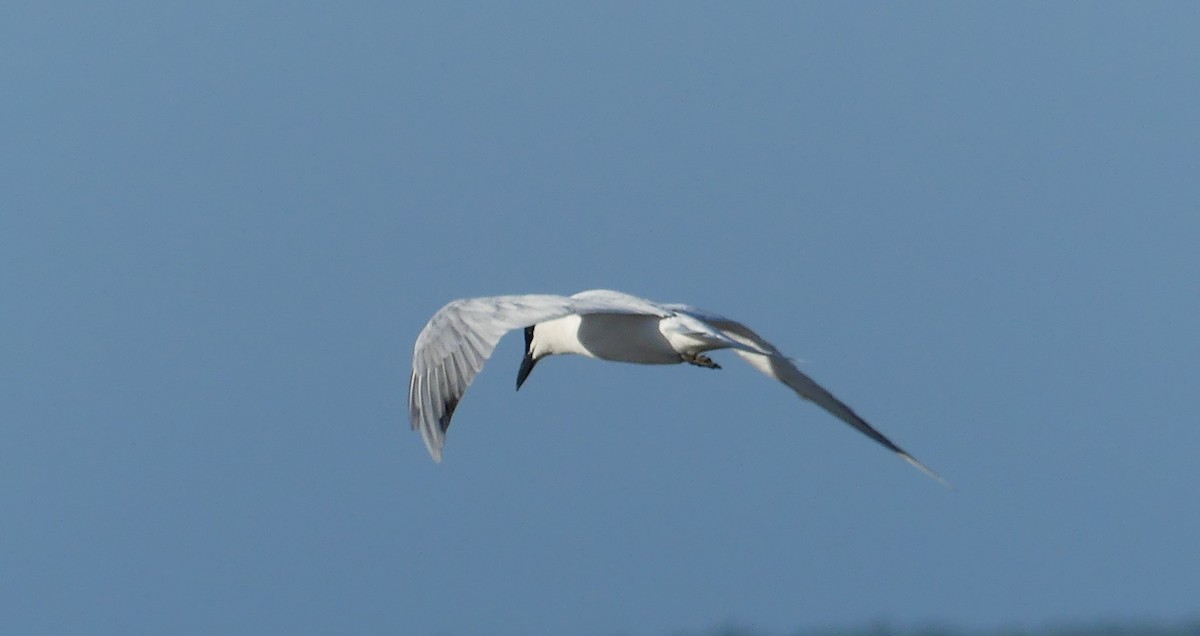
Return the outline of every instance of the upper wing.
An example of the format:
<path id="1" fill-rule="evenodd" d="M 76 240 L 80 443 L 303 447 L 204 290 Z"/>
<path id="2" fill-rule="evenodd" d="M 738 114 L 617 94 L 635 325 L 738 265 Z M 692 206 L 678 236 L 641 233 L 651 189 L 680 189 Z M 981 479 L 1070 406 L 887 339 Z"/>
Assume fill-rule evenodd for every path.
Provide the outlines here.
<path id="1" fill-rule="evenodd" d="M 803 372 L 773 345 L 744 325 L 736 321 L 682 304 L 665 304 L 664 308 L 693 316 L 719 329 L 730 338 L 769 352 L 770 355 L 763 355 L 735 348 L 735 353 L 766 375 L 782 382 L 803 398 L 811 401 L 893 452 L 923 472 L 945 485 L 950 486 L 942 477 L 901 448 L 869 424 L 849 407 Z"/>
<path id="2" fill-rule="evenodd" d="M 572 314 L 603 313 L 645 314 L 667 316 L 670 312 L 647 301 L 615 292 L 585 292 L 569 298 L 555 295 L 511 295 L 454 300 L 441 309 L 428 322 L 416 340 L 409 390 L 409 414 L 413 429 L 420 429 L 427 448 L 434 459 L 440 461 L 446 432 L 455 408 L 503 335 L 511 330 Z"/>

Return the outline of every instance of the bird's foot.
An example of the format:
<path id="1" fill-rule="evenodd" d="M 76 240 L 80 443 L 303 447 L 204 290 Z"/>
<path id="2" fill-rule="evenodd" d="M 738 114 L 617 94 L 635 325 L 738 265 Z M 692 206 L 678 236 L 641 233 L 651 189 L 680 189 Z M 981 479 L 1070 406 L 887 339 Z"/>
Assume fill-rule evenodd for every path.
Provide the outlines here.
<path id="1" fill-rule="evenodd" d="M 715 362 L 710 358 L 702 354 L 681 354 L 682 361 L 693 365 L 713 369 L 721 369 L 720 365 Z"/>

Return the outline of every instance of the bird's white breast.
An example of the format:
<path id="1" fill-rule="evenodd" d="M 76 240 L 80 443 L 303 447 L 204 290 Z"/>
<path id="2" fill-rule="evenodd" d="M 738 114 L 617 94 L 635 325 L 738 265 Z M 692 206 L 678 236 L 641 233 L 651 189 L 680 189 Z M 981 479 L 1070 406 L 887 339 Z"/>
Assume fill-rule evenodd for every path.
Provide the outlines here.
<path id="1" fill-rule="evenodd" d="M 583 315 L 571 315 L 538 324 L 534 329 L 533 352 L 535 356 L 558 354 L 576 354 L 605 360 L 649 364 L 673 364 L 682 362 L 679 354 L 659 329 L 661 317 L 633 314 L 587 314 Z"/>

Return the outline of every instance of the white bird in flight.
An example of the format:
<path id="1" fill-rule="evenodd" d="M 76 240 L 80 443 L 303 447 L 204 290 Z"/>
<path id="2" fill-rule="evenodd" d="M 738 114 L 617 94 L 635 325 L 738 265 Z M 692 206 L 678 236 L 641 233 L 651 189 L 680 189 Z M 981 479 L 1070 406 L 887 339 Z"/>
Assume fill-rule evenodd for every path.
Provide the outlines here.
<path id="1" fill-rule="evenodd" d="M 849 407 L 801 371 L 773 345 L 739 322 L 683 304 L 661 304 L 613 290 L 590 290 L 567 296 L 532 294 L 471 298 L 452 301 L 433 315 L 416 340 L 409 390 L 409 413 L 413 430 L 419 429 L 433 460 L 440 461 L 451 417 L 467 389 L 506 332 L 524 327 L 525 352 L 516 381 L 518 391 L 540 358 L 560 354 L 574 354 L 606 360 L 644 364 L 688 364 L 715 369 L 721 368 L 703 352 L 729 348 L 765 375 L 774 378 L 896 454 L 944 485 L 943 479 L 866 422 Z"/>

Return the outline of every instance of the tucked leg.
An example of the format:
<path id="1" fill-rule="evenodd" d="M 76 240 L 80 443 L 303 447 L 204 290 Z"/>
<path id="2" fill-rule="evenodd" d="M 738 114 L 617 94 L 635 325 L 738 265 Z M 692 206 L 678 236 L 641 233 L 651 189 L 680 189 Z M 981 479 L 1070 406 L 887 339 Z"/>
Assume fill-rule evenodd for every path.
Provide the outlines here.
<path id="1" fill-rule="evenodd" d="M 720 369 L 721 367 L 710 358 L 702 354 L 681 354 L 682 361 L 697 366 L 714 369 Z"/>

